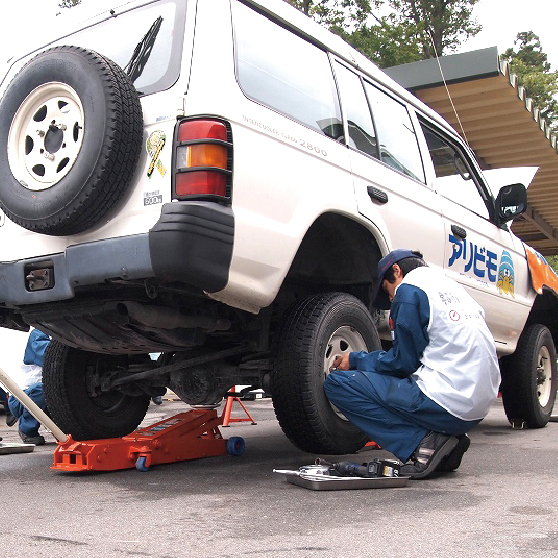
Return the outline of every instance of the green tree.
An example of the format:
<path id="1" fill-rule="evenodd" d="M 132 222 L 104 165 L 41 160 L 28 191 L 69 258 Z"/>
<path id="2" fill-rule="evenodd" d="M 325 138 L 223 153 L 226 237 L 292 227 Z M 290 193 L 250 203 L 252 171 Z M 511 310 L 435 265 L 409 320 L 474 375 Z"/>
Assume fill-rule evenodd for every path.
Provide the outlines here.
<path id="1" fill-rule="evenodd" d="M 350 33 L 337 29 L 332 29 L 344 38 L 350 44 L 382 68 L 415 61 L 422 60 L 421 48 L 414 31 L 408 27 L 395 24 L 388 24 L 383 17 L 379 24 L 371 26 L 363 25 Z"/>
<path id="2" fill-rule="evenodd" d="M 558 273 L 558 255 L 555 255 L 551 256 L 546 256 L 547 261 L 554 271 Z"/>
<path id="3" fill-rule="evenodd" d="M 473 9 L 479 0 L 286 0 L 323 25 L 344 38 L 353 46 L 382 67 L 411 62 L 453 52 L 466 38 L 476 35 L 482 28 L 472 16 Z M 379 16 L 375 14 L 388 11 L 390 14 Z"/>
<path id="4" fill-rule="evenodd" d="M 399 25 L 408 32 L 416 34 L 423 59 L 431 58 L 455 51 L 462 41 L 477 34 L 483 28 L 472 16 L 473 9 L 479 0 L 386 0 L 387 5 L 394 11 L 387 19 L 389 23 Z"/>
<path id="5" fill-rule="evenodd" d="M 541 111 L 541 115 L 554 131 L 558 131 L 558 103 L 555 98 L 558 92 L 558 72 L 551 72 L 551 66 L 546 55 L 542 49 L 539 37 L 532 31 L 518 33 L 513 47 L 508 48 L 501 57 L 510 63 L 510 71 L 518 76 L 518 80 L 525 89 L 526 95 L 532 99 L 536 107 Z"/>
<path id="6" fill-rule="evenodd" d="M 371 7 L 370 0 L 285 0 L 289 3 L 322 25 L 331 29 L 340 30 L 345 30 L 352 26 L 363 24 L 368 17 L 371 11 Z"/>

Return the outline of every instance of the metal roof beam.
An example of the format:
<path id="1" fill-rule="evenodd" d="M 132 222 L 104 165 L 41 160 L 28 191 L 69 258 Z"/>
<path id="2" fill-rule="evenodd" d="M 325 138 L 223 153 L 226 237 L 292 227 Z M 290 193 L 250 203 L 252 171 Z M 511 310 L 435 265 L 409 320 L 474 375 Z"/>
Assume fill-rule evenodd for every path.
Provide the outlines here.
<path id="1" fill-rule="evenodd" d="M 528 205 L 526 211 L 522 214 L 524 218 L 534 224 L 548 239 L 553 241 L 558 246 L 558 234 L 556 230 L 544 219 L 542 217 L 540 213 L 530 205 Z"/>

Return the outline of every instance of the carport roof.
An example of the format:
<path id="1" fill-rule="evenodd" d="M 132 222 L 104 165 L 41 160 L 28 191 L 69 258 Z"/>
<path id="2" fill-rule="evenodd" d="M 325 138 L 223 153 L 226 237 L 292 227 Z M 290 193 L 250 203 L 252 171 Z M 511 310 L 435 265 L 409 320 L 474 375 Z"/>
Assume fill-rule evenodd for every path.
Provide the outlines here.
<path id="1" fill-rule="evenodd" d="M 522 240 L 544 255 L 558 254 L 558 153 L 557 140 L 531 100 L 526 97 L 524 88 L 519 84 L 516 75 L 510 74 L 508 63 L 500 58 L 496 46 L 476 51 L 442 57 L 438 60 L 431 59 L 389 68 L 384 71 L 426 104 L 443 116 L 467 141 L 478 157 L 483 169 L 522 167 L 540 167 L 528 189 L 528 209 L 520 218 L 514 221 L 512 229 Z M 447 84 L 443 84 L 442 72 Z"/>

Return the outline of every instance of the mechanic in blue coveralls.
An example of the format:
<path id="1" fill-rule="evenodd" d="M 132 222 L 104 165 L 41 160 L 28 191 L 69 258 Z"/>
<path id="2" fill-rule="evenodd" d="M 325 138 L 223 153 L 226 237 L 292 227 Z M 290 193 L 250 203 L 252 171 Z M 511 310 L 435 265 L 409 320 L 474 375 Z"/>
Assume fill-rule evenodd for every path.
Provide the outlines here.
<path id="1" fill-rule="evenodd" d="M 373 306 L 382 309 L 391 309 L 389 320 L 393 344 L 389 351 L 352 352 L 339 355 L 332 364 L 334 368 L 323 385 L 328 399 L 341 410 L 347 419 L 364 431 L 383 448 L 391 452 L 403 463 L 400 474 L 419 479 L 428 477 L 436 471 L 452 471 L 458 468 L 471 442 L 466 434 L 487 415 L 490 405 L 497 397 L 500 375 L 493 337 L 484 320 L 484 311 L 459 284 L 445 276 L 443 271 L 428 267 L 420 252 L 398 249 L 381 259 L 378 265 L 378 289 Z"/>
<path id="2" fill-rule="evenodd" d="M 46 404 L 43 391 L 42 375 L 45 352 L 50 341 L 50 336 L 37 329 L 33 329 L 29 336 L 25 350 L 21 370 L 23 377 L 21 386 L 24 391 L 41 409 L 46 410 Z M 11 395 L 8 400 L 8 405 L 13 419 L 6 423 L 11 427 L 19 419 L 18 429 L 20 436 L 24 443 L 39 445 L 45 444 L 45 438 L 39 434 L 40 424 L 21 402 Z"/>

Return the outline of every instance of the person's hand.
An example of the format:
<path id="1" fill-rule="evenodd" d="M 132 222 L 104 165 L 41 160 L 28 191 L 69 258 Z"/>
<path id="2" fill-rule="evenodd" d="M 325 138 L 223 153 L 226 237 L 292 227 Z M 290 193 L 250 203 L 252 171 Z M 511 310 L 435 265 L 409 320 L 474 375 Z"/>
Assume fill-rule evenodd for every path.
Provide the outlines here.
<path id="1" fill-rule="evenodd" d="M 349 361 L 349 352 L 345 353 L 346 354 L 336 356 L 332 364 L 332 368 L 345 371 L 345 370 L 349 370 L 350 366 Z"/>

